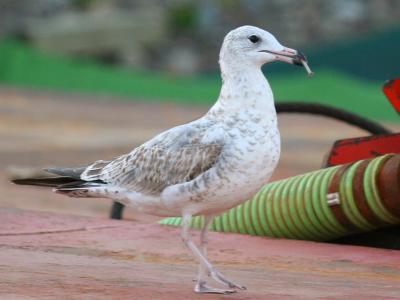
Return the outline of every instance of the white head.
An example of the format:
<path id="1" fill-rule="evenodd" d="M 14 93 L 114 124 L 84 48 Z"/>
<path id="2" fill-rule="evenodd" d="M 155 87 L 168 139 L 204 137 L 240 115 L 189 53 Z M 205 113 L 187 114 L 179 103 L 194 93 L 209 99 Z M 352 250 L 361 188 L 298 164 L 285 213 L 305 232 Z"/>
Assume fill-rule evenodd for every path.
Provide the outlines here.
<path id="1" fill-rule="evenodd" d="M 239 65 L 243 66 L 248 65 L 253 65 L 260 67 L 264 64 L 275 61 L 282 61 L 288 63 L 302 66 L 307 61 L 305 57 L 302 53 L 290 48 L 285 47 L 279 43 L 275 37 L 269 32 L 253 26 L 241 26 L 229 32 L 224 39 L 224 40 L 220 53 L 220 63 L 222 68 L 227 67 L 230 65 Z"/>

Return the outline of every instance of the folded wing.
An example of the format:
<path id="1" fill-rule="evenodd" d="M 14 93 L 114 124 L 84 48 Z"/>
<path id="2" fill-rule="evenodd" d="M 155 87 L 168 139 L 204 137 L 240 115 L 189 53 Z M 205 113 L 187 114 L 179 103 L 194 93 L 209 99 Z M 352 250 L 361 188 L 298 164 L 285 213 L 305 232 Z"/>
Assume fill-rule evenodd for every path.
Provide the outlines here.
<path id="1" fill-rule="evenodd" d="M 101 181 L 122 187 L 125 187 L 133 191 L 151 195 L 158 194 L 168 186 L 189 181 L 193 179 L 209 169 L 214 165 L 221 152 L 222 146 L 217 144 L 211 144 L 207 145 L 199 144 L 188 145 L 172 151 L 162 147 L 157 146 L 149 148 L 144 147 L 140 147 L 131 153 L 120 157 L 113 161 L 107 163 L 103 161 L 97 162 L 87 168 L 81 176 L 82 179 L 89 181 L 101 180 Z"/>

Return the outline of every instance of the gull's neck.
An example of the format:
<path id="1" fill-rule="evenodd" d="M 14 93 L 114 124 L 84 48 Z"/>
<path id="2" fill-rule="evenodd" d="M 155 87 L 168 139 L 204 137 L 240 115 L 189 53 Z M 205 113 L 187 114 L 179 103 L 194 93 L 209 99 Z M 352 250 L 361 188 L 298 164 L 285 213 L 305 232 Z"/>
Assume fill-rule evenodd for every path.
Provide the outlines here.
<path id="1" fill-rule="evenodd" d="M 275 113 L 273 94 L 269 84 L 267 80 L 262 72 L 260 67 L 255 65 L 236 62 L 225 62 L 224 60 L 220 60 L 221 73 L 222 79 L 222 86 L 218 101 L 215 104 L 210 111 L 212 113 L 223 110 L 225 114 L 229 112 L 236 113 L 246 111 L 258 112 L 262 114 Z"/>

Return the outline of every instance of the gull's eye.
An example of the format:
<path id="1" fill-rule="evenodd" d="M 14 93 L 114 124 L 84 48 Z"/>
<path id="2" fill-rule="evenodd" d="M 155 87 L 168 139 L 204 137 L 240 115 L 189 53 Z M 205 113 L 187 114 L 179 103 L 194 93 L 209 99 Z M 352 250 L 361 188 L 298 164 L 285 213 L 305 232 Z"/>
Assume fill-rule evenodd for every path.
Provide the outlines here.
<path id="1" fill-rule="evenodd" d="M 251 41 L 251 42 L 255 44 L 256 43 L 260 41 L 260 38 L 256 35 L 252 35 L 247 38 Z"/>

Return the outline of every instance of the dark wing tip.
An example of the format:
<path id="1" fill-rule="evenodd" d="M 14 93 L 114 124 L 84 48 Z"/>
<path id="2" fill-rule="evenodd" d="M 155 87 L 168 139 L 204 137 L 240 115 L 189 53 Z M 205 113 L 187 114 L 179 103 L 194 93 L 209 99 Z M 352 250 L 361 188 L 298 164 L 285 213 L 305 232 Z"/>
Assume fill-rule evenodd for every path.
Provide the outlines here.
<path id="1" fill-rule="evenodd" d="M 11 179 L 10 181 L 15 184 L 20 185 L 38 185 L 38 180 L 42 180 L 44 179 L 32 178 L 20 178 L 16 179 Z"/>
<path id="2" fill-rule="evenodd" d="M 20 183 L 24 180 L 22 179 L 11 179 L 10 182 L 14 184 L 22 184 L 24 183 Z"/>
<path id="3" fill-rule="evenodd" d="M 11 181 L 12 183 L 20 185 L 30 185 L 39 186 L 52 187 L 56 187 L 63 184 L 68 184 L 74 182 L 74 183 L 78 182 L 82 182 L 79 180 L 77 180 L 73 178 L 64 176 L 59 176 L 61 177 L 52 177 L 36 178 L 32 178 L 12 179 Z"/>

